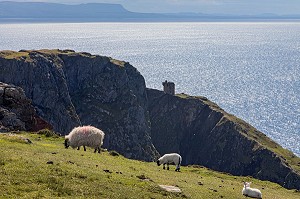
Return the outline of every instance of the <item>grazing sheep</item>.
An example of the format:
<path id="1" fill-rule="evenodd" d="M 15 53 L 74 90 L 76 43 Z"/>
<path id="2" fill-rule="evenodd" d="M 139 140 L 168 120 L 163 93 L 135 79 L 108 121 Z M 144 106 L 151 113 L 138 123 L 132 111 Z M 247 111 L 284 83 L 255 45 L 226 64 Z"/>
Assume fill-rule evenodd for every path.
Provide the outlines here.
<path id="1" fill-rule="evenodd" d="M 173 163 L 177 166 L 176 167 L 175 171 L 180 171 L 180 167 L 182 159 L 180 155 L 176 153 L 172 153 L 170 154 L 166 154 L 161 157 L 157 160 L 157 164 L 159 167 L 162 163 L 163 165 L 163 169 L 165 169 L 165 164 L 167 164 L 167 170 L 169 170 L 169 164 Z"/>
<path id="2" fill-rule="evenodd" d="M 259 189 L 251 188 L 250 187 L 251 181 L 250 183 L 248 182 L 244 182 L 244 186 L 242 192 L 243 195 L 248 197 L 262 199 L 262 194 L 260 190 Z"/>
<path id="3" fill-rule="evenodd" d="M 83 126 L 81 127 L 76 127 L 69 133 L 70 134 L 65 136 L 65 148 L 67 148 L 70 146 L 73 148 L 77 148 L 78 151 L 82 145 L 84 147 L 84 151 L 86 151 L 86 146 L 90 147 L 95 149 L 95 153 L 98 149 L 98 153 L 100 153 L 100 148 L 103 143 L 104 136 L 105 136 L 104 132 L 97 128 L 92 126 Z"/>

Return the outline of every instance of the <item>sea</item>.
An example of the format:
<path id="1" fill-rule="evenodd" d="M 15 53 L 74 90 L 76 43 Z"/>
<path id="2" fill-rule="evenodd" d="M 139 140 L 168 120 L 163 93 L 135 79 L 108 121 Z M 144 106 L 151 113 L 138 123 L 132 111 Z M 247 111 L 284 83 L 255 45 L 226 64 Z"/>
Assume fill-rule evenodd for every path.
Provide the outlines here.
<path id="1" fill-rule="evenodd" d="M 107 56 L 126 61 L 136 67 L 144 77 L 147 87 L 162 90 L 162 82 L 166 80 L 175 83 L 176 93 L 185 93 L 191 95 L 204 96 L 215 102 L 227 112 L 233 114 L 249 123 L 284 147 L 292 151 L 300 158 L 300 22 L 213 22 L 173 23 L 26 23 L 0 24 L 0 50 L 43 49 L 69 49 Z"/>

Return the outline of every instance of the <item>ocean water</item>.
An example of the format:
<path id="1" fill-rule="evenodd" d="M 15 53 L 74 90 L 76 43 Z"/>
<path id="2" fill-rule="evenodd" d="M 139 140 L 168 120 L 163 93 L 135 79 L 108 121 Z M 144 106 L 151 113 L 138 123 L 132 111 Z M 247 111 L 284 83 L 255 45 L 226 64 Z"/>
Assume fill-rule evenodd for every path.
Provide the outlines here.
<path id="1" fill-rule="evenodd" d="M 240 22 L 236 23 L 230 22 L 222 23 L 211 22 L 207 23 L 55 23 L 33 24 L 0 24 L 0 50 L 41 49 L 70 49 L 108 56 L 129 62 L 138 69 L 145 78 L 147 87 L 161 89 L 164 80 L 173 81 L 176 85 L 176 92 L 205 96 L 218 104 L 225 110 L 243 119 L 300 157 L 300 41 L 299 37 L 300 29 L 300 22 L 272 22 L 268 23 Z"/>

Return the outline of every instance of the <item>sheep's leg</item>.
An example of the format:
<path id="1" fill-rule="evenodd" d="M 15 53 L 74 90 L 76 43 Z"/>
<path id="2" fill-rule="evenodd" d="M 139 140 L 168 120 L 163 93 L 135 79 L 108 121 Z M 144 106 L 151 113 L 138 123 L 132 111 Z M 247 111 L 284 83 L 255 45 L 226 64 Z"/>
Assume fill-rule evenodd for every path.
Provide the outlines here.
<path id="1" fill-rule="evenodd" d="M 80 150 L 80 146 L 78 146 L 77 150 Z"/>
<path id="2" fill-rule="evenodd" d="M 167 170 L 169 170 L 169 163 L 167 163 Z"/>
<path id="3" fill-rule="evenodd" d="M 99 154 L 100 152 L 100 147 L 96 147 L 94 151 L 95 154 L 96 152 L 97 150 Z"/>
<path id="4" fill-rule="evenodd" d="M 86 151 L 86 147 L 84 146 L 83 145 L 84 151 Z"/>
<path id="5" fill-rule="evenodd" d="M 163 165 L 163 169 L 165 169 L 165 162 Z"/>
<path id="6" fill-rule="evenodd" d="M 179 173 L 180 169 L 180 165 L 178 164 L 176 167 L 175 171 L 178 171 Z"/>

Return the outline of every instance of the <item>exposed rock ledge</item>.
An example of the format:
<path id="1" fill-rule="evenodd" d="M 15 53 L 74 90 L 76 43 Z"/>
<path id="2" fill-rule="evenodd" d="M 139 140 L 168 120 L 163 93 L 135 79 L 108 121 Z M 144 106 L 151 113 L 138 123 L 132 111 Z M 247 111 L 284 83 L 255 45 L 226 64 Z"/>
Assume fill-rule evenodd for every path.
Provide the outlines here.
<path id="1" fill-rule="evenodd" d="M 75 52 L 71 50 L 50 50 L 28 51 L 0 51 L 0 81 L 22 87 L 27 97 L 31 99 L 38 115 L 50 123 L 56 131 L 62 134 L 66 134 L 75 126 L 86 124 L 97 126 L 106 132 L 104 147 L 118 151 L 126 157 L 144 160 L 153 160 L 158 156 L 157 149 L 160 153 L 175 152 L 180 152 L 183 158 L 183 164 L 199 164 L 220 171 L 228 172 L 237 175 L 250 175 L 260 179 L 268 180 L 279 183 L 285 187 L 300 189 L 300 159 L 271 140 L 248 124 L 233 116 L 228 114 L 216 105 L 205 98 L 182 95 L 172 96 L 156 90 L 146 89 L 144 79 L 136 69 L 128 63 L 101 56 Z"/>
<path id="2" fill-rule="evenodd" d="M 36 131 L 47 128 L 52 130 L 52 126 L 37 115 L 35 109 L 31 104 L 31 100 L 26 97 L 24 92 L 22 88 L 0 82 L 0 132 L 17 131 Z"/>
<path id="3" fill-rule="evenodd" d="M 269 138 L 264 134 L 245 122 L 227 113 L 215 104 L 204 97 L 199 97 L 189 96 L 185 94 L 179 94 L 175 96 L 153 89 L 147 89 L 149 103 L 150 119 L 152 124 L 151 135 L 154 144 L 158 151 L 162 154 L 172 151 L 179 152 L 183 157 L 183 164 L 188 165 L 194 164 L 205 166 L 214 170 L 230 173 L 234 175 L 252 176 L 259 179 L 272 181 L 280 184 L 288 188 L 295 188 L 300 189 L 300 159 L 291 152 L 283 148 Z"/>

